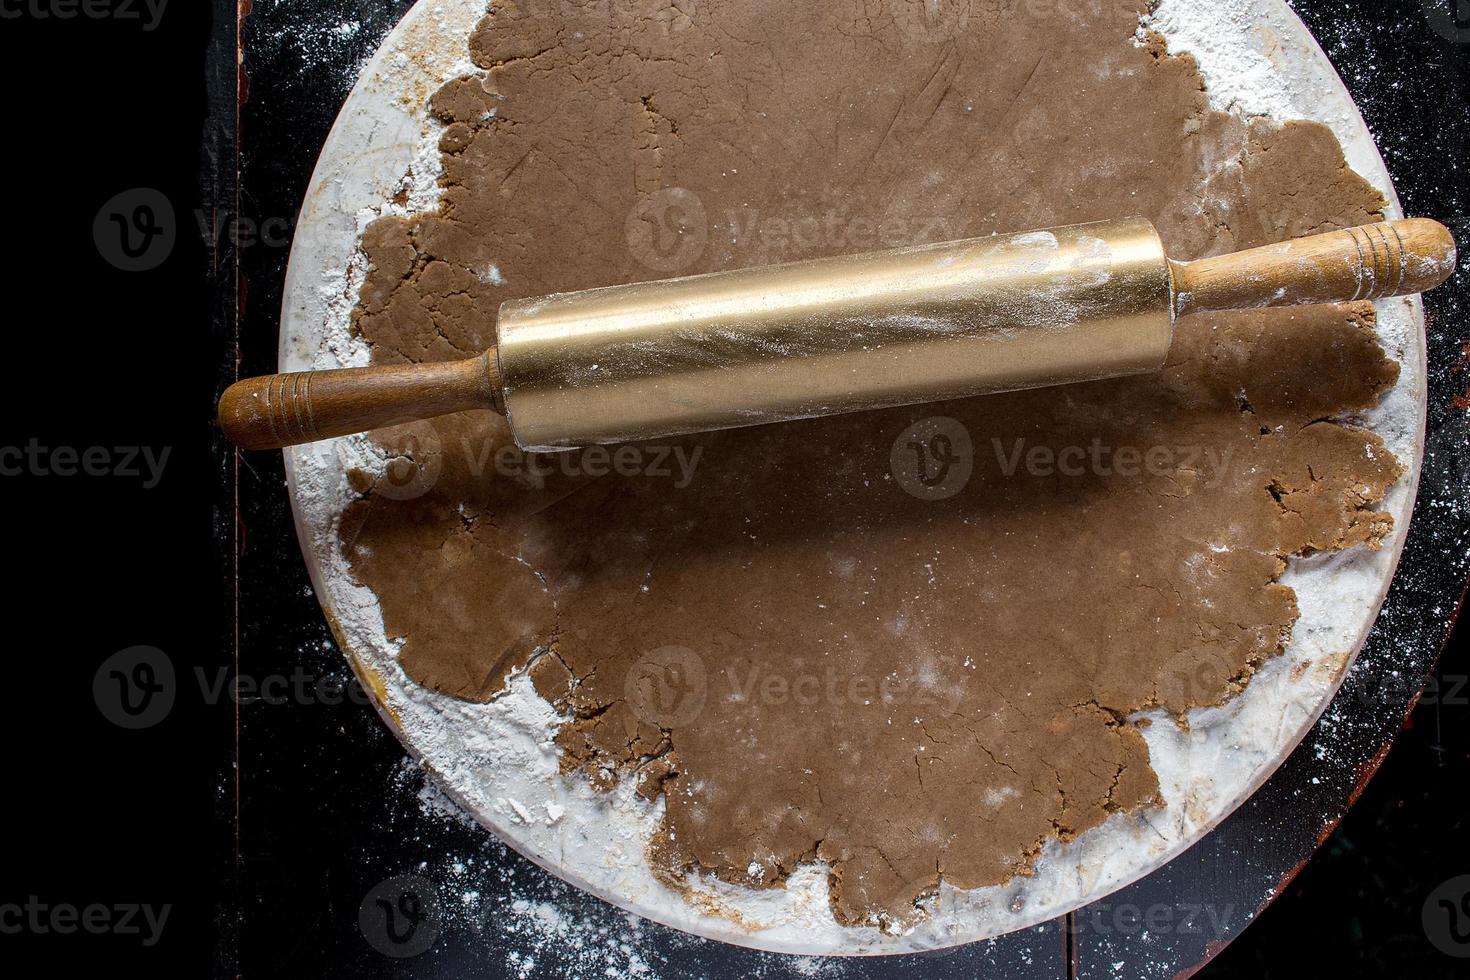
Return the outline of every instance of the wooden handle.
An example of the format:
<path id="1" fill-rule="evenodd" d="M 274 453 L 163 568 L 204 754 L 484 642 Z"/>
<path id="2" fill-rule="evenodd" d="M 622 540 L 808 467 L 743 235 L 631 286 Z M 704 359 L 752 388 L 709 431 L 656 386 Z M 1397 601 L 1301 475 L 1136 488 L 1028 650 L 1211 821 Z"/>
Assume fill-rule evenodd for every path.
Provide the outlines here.
<path id="1" fill-rule="evenodd" d="M 226 389 L 218 405 L 218 424 L 232 442 L 245 449 L 280 448 L 473 409 L 501 410 L 498 371 L 494 348 L 480 356 L 460 361 L 359 368 L 272 375 L 241 380 Z"/>
<path id="2" fill-rule="evenodd" d="M 1377 299 L 1423 292 L 1441 284 L 1455 271 L 1456 246 L 1450 231 L 1435 220 L 1407 219 L 1346 229 L 1188 263 L 1172 262 L 1176 316 L 1199 312 Z"/>

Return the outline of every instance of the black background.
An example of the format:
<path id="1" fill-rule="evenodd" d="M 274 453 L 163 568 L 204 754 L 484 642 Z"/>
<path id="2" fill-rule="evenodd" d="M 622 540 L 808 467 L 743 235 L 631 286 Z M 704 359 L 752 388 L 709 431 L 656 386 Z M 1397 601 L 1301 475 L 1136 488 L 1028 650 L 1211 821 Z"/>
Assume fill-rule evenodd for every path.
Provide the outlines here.
<path id="1" fill-rule="evenodd" d="M 3 249 L 9 362 L 0 394 L 0 446 L 169 448 L 163 480 L 149 489 L 135 476 L 4 476 L 8 698 L 0 717 L 8 750 L 0 902 L 170 905 L 168 922 L 156 946 L 127 935 L 0 934 L 0 963 L 166 976 L 502 975 L 505 956 L 477 956 L 461 923 L 434 955 L 396 965 L 367 949 L 356 927 L 357 901 L 375 882 L 423 862 L 436 881 L 456 873 L 436 861 L 472 856 L 471 880 L 485 891 L 517 889 L 617 923 L 622 917 L 562 887 L 475 831 L 411 805 L 418 778 L 404 773 L 401 750 L 370 709 L 355 703 L 211 704 L 200 688 L 227 668 L 248 676 L 348 677 L 312 598 L 291 531 L 279 459 L 269 454 L 236 461 L 209 427 L 213 400 L 239 354 L 248 372 L 273 366 L 275 313 L 288 250 L 278 240 L 235 242 L 199 231 L 233 219 L 290 221 L 320 141 L 353 77 L 280 71 L 293 57 L 290 34 L 251 38 L 269 71 L 253 75 L 241 115 L 235 116 L 231 4 L 172 0 L 154 30 L 119 14 L 143 5 L 114 0 L 111 18 L 0 18 L 5 125 Z M 1470 871 L 1463 800 L 1470 773 L 1470 712 L 1463 693 L 1420 705 L 1354 809 L 1281 897 L 1202 976 L 1465 976 L 1467 963 L 1435 950 L 1419 925 L 1424 896 L 1443 879 Z M 1297 4 L 1364 108 L 1409 211 L 1446 219 L 1465 244 L 1470 50 L 1430 31 L 1418 0 Z M 179 696 L 164 722 L 137 732 L 114 726 L 93 700 L 93 675 L 112 653 L 141 643 L 164 650 L 178 675 Z M 176 243 L 159 269 L 124 273 L 105 261 L 94 240 L 93 219 L 113 196 L 139 187 L 159 189 L 175 208 Z M 670 940 L 663 965 L 684 973 L 733 972 L 719 947 Z M 1431 327 L 1457 343 L 1464 338 L 1465 274 L 1430 302 Z M 980 952 L 891 968 L 915 975 L 986 970 Z M 353 9 L 386 30 L 406 4 L 322 1 Z M 1470 672 L 1463 642 L 1440 662 L 1447 694 Z M 547 960 L 548 974 L 602 975 L 578 958 Z M 1463 575 L 1443 584 L 1444 617 L 1459 603 Z M 507 941 L 491 926 L 484 944 Z"/>

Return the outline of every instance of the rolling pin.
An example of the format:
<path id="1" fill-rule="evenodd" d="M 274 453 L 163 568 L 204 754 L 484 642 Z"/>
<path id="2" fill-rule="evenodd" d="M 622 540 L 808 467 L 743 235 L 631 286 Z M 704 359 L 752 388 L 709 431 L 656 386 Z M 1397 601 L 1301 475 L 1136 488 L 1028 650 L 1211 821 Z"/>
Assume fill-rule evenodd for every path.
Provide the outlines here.
<path id="1" fill-rule="evenodd" d="M 1153 225 L 1134 218 L 508 301 L 499 308 L 496 345 L 481 355 L 461 361 L 281 374 L 238 381 L 220 398 L 218 422 L 233 443 L 248 449 L 279 448 L 456 412 L 488 408 L 503 415 L 517 444 L 529 451 L 629 441 L 1158 371 L 1165 363 L 1176 318 L 1192 313 L 1375 299 L 1423 292 L 1442 283 L 1456 268 L 1455 240 L 1442 224 L 1413 218 L 1351 228 L 1192 262 L 1171 262 Z"/>

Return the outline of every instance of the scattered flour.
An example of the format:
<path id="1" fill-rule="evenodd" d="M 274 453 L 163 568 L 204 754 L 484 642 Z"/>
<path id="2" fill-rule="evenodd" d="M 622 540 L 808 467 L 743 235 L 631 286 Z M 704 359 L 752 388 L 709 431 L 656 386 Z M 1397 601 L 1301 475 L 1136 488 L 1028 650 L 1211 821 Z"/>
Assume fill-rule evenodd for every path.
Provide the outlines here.
<path id="1" fill-rule="evenodd" d="M 1141 20 L 1139 44 L 1146 29 L 1165 36 L 1171 53 L 1193 55 L 1206 84 L 1209 101 L 1215 109 L 1282 120 L 1311 119 L 1327 125 L 1337 136 L 1352 169 L 1372 179 L 1383 164 L 1353 102 L 1320 47 L 1285 3 L 1268 0 L 1158 0 L 1153 11 Z"/>

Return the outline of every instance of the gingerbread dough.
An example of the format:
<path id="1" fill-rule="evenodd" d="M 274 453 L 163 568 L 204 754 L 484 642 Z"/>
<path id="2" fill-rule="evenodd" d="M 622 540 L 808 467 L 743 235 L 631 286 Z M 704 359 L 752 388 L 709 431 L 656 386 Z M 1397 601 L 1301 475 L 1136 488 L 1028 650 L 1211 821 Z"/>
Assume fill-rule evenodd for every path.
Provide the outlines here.
<path id="1" fill-rule="evenodd" d="M 377 593 L 405 671 L 419 683 L 465 699 L 494 698 L 510 672 L 529 664 L 538 690 L 572 716 L 559 735 L 564 765 L 601 785 L 628 778 L 667 808 L 651 857 L 671 882 L 694 870 L 757 886 L 776 886 L 801 862 L 829 863 L 833 913 L 840 922 L 902 926 L 941 879 L 966 889 L 1026 874 L 1040 846 L 1157 800 L 1157 783 L 1131 714 L 1158 704 L 1177 714 L 1231 697 L 1285 643 L 1297 614 L 1293 592 L 1278 582 L 1288 556 L 1378 544 L 1390 521 L 1375 508 L 1401 469 L 1376 436 L 1339 420 L 1372 404 L 1398 373 L 1376 342 L 1371 305 L 1187 318 L 1162 375 L 713 434 L 661 446 L 527 458 L 489 412 L 452 417 L 381 436 L 402 464 L 377 481 L 364 477 L 343 529 L 354 574 Z M 443 122 L 444 196 L 440 213 L 375 221 L 363 237 L 371 268 L 354 322 L 381 362 L 459 358 L 489 345 L 502 300 L 564 290 L 1136 214 L 1156 221 L 1173 257 L 1187 259 L 1377 219 L 1384 204 L 1319 125 L 1245 121 L 1209 110 L 1192 59 L 1169 57 L 1158 37 L 1135 41 L 1142 0 L 1060 5 L 974 0 L 926 18 L 919 0 L 565 2 L 499 4 L 470 39 L 479 75 L 449 83 L 431 101 Z"/>

